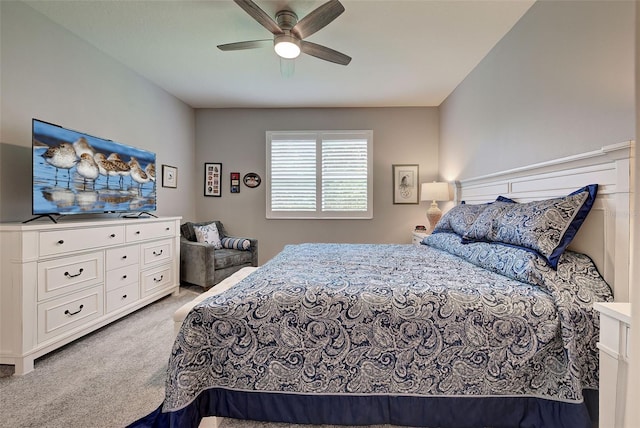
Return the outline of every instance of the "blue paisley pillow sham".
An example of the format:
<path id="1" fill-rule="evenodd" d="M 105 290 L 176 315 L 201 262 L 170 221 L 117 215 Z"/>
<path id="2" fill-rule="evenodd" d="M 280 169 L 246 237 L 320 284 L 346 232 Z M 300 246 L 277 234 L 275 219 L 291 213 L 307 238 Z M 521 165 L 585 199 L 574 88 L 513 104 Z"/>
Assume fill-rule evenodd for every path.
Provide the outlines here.
<path id="1" fill-rule="evenodd" d="M 491 241 L 490 237 L 495 219 L 499 218 L 508 207 L 514 204 L 501 201 L 496 201 L 488 206 L 481 213 L 463 236 L 464 242 L 485 241 Z"/>
<path id="2" fill-rule="evenodd" d="M 444 232 L 448 233 L 453 232 L 461 236 L 464 236 L 480 215 L 488 206 L 494 203 L 494 202 L 486 204 L 465 204 L 463 200 L 461 204 L 454 207 L 446 213 L 443 216 L 434 229 L 433 233 L 440 233 Z M 515 201 L 499 195 L 496 201 L 501 203 L 508 202 L 514 203 Z"/>
<path id="3" fill-rule="evenodd" d="M 465 204 L 464 203 L 454 207 L 444 214 L 434 229 L 433 233 L 452 232 L 456 233 L 461 236 L 465 234 L 468 230 L 468 229 L 487 206 L 486 204 L 481 205 Z"/>
<path id="4" fill-rule="evenodd" d="M 584 187 L 565 197 L 519 204 L 501 203 L 496 202 L 482 212 L 464 236 L 465 241 L 482 241 L 495 242 L 518 246 L 535 251 L 544 257 L 552 268 L 556 268 L 560 257 L 576 234 L 592 207 L 597 193 L 597 183 Z"/>
<path id="5" fill-rule="evenodd" d="M 520 248 L 481 242 L 464 243 L 461 237 L 451 233 L 442 233 L 437 235 L 432 234 L 423 240 L 423 244 L 448 252 L 485 269 L 531 285 L 543 285 L 543 280 L 536 267 L 535 259 L 541 257 L 536 254 Z"/>

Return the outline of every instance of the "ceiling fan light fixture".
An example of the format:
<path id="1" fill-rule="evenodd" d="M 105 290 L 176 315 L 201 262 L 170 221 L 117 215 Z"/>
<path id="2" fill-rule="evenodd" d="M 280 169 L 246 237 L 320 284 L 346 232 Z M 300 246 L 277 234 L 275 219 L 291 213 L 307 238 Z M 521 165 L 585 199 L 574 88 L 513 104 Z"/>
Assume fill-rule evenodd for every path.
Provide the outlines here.
<path id="1" fill-rule="evenodd" d="M 277 54 L 281 57 L 287 59 L 293 59 L 299 56 L 301 51 L 300 46 L 300 41 L 296 38 L 288 34 L 277 36 L 274 40 L 274 49 Z"/>
<path id="2" fill-rule="evenodd" d="M 234 0 L 234 2 L 256 21 L 274 35 L 274 39 L 268 39 L 222 44 L 217 47 L 223 51 L 234 51 L 267 47 L 272 43 L 276 54 L 280 57 L 281 73 L 285 77 L 292 74 L 293 70 L 291 66 L 294 60 L 302 53 L 326 61 L 345 66 L 350 63 L 351 57 L 322 45 L 310 42 L 306 38 L 327 26 L 345 11 L 339 0 L 329 0 L 313 10 L 300 20 L 294 12 L 286 8 L 276 12 L 275 20 L 263 10 L 252 0 Z"/>

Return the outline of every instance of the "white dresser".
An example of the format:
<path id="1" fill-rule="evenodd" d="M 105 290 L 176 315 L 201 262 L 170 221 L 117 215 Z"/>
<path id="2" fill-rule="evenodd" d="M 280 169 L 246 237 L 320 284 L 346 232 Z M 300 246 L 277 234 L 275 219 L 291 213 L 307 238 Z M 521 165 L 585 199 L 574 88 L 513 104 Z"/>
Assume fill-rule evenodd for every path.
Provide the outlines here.
<path id="1" fill-rule="evenodd" d="M 25 224 L 13 223 L 0 225 L 1 270 L 0 276 L 0 364 L 15 364 L 15 374 L 24 374 L 34 369 L 34 359 L 124 316 L 162 297 L 179 291 L 179 237 L 180 217 L 148 218 L 71 221 L 64 219 L 57 224 L 41 221 Z"/>
<path id="2" fill-rule="evenodd" d="M 626 398 L 626 392 L 628 379 L 630 327 L 631 323 L 631 303 L 609 303 L 595 302 L 594 307 L 600 314 L 600 336 L 598 344 L 600 361 L 599 386 L 599 428 L 615 428 L 625 426 L 624 422 Z"/>

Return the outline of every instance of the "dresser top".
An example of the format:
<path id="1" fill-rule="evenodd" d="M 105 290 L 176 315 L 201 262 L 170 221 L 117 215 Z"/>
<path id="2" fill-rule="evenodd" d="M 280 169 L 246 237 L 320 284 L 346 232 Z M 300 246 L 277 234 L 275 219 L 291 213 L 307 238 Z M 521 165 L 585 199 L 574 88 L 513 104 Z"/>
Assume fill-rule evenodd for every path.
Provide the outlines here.
<path id="1" fill-rule="evenodd" d="M 147 223 L 153 223 L 157 222 L 181 220 L 181 216 L 165 217 L 139 217 L 127 218 L 123 217 L 111 218 L 95 218 L 79 219 L 74 216 L 67 216 L 70 218 L 64 217 L 57 220 L 58 222 L 54 223 L 49 219 L 42 218 L 28 223 L 21 223 L 17 222 L 5 223 L 0 223 L 0 231 L 30 231 L 47 230 L 86 227 L 93 227 Z"/>

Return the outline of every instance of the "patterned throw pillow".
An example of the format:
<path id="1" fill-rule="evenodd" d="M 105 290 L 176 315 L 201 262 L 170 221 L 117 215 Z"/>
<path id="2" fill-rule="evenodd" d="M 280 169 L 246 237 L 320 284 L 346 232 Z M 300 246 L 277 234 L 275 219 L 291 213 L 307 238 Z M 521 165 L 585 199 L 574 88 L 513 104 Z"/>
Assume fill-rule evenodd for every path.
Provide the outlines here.
<path id="1" fill-rule="evenodd" d="M 251 245 L 250 240 L 245 238 L 236 238 L 226 237 L 221 239 L 221 243 L 223 248 L 242 250 L 249 250 Z"/>
<path id="2" fill-rule="evenodd" d="M 463 242 L 467 242 L 484 241 L 488 242 L 492 241 L 494 221 L 502 215 L 505 210 L 507 210 L 512 203 L 497 201 L 488 206 L 481 213 L 463 236 Z"/>
<path id="3" fill-rule="evenodd" d="M 465 235 L 469 229 L 474 223 L 478 217 L 488 206 L 487 204 L 465 204 L 459 206 L 465 208 L 463 209 L 455 215 L 451 217 L 450 222 L 451 227 L 455 233 L 461 236 Z"/>
<path id="4" fill-rule="evenodd" d="M 496 242 L 523 247 L 537 252 L 545 258 L 551 267 L 556 268 L 559 258 L 576 234 L 593 205 L 597 192 L 597 183 L 584 187 L 565 197 L 520 204 L 504 204 L 493 209 L 488 208 L 481 214 L 464 238 L 468 240 Z"/>
<path id="5" fill-rule="evenodd" d="M 444 214 L 434 229 L 433 233 L 452 232 L 462 236 L 467 232 L 468 228 L 472 225 L 479 215 L 488 206 L 485 204 L 467 204 L 463 203 L 454 207 Z"/>
<path id="6" fill-rule="evenodd" d="M 463 244 L 457 235 L 443 233 L 439 235 L 431 235 L 425 239 L 425 244 L 453 254 L 473 264 L 516 280 L 533 285 L 542 285 L 542 276 L 537 269 L 538 264 L 543 264 L 549 271 L 550 267 L 540 255 L 523 248 L 508 246 L 485 242 L 471 242 Z M 537 264 L 536 259 L 540 260 Z"/>
<path id="7" fill-rule="evenodd" d="M 443 216 L 436 226 L 433 233 L 446 232 L 444 233 L 454 232 L 460 236 L 464 236 L 475 222 L 480 215 L 484 212 L 487 207 L 496 203 L 496 202 L 505 203 L 515 203 L 515 201 L 499 195 L 495 202 L 480 204 L 467 204 L 463 201 L 461 204 L 454 207 L 446 213 Z"/>
<path id="8" fill-rule="evenodd" d="M 222 246 L 218 230 L 215 223 L 210 224 L 201 226 L 194 226 L 194 230 L 196 235 L 197 242 L 212 244 L 215 249 L 221 249 Z"/>

